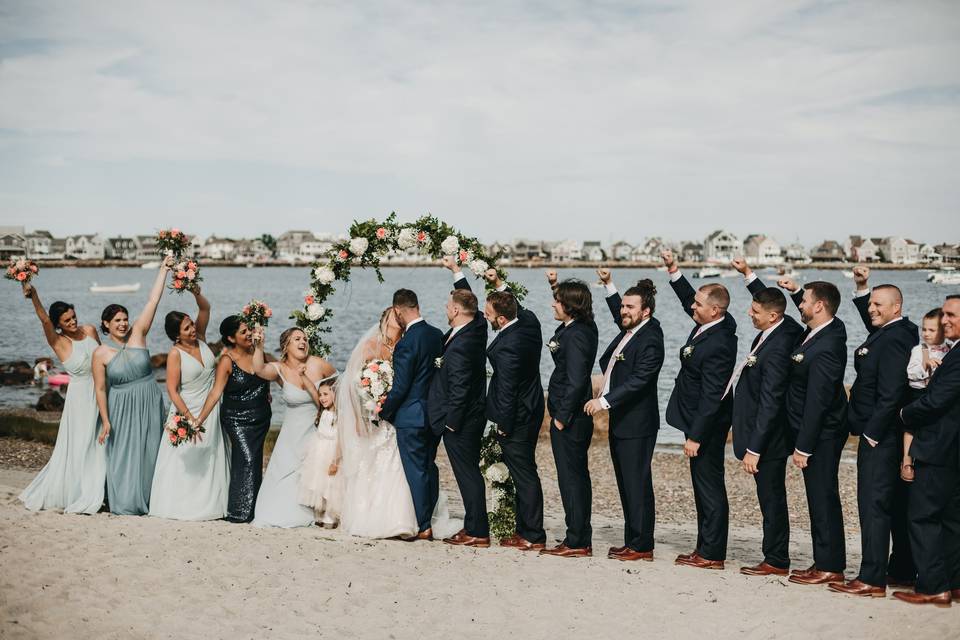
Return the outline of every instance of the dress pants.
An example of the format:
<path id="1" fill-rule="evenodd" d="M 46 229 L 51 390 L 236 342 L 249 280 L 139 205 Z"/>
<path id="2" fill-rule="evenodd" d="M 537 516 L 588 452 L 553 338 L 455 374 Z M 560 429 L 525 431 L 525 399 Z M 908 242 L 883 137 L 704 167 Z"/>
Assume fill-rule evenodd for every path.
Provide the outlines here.
<path id="1" fill-rule="evenodd" d="M 508 436 L 497 436 L 503 454 L 504 462 L 508 468 L 516 489 L 516 533 L 528 542 L 538 544 L 545 543 L 546 535 L 543 526 L 543 496 L 541 483 L 538 474 L 535 453 L 539 437 L 540 422 L 526 426 L 518 427 Z"/>
<path id="2" fill-rule="evenodd" d="M 845 536 L 838 484 L 838 469 L 843 448 L 848 434 L 842 433 L 833 438 L 820 440 L 814 452 L 809 458 L 807 467 L 803 470 L 803 474 L 810 519 L 814 561 L 816 568 L 821 571 L 842 573 L 846 566 Z"/>
<path id="3" fill-rule="evenodd" d="M 442 436 L 445 448 L 459 489 L 465 510 L 464 529 L 468 536 L 485 538 L 489 537 L 489 524 L 486 503 L 486 489 L 484 480 L 480 470 L 480 461 L 481 443 L 484 425 L 482 423 L 478 425 L 471 425 L 456 432 L 445 430 Z"/>
<path id="4" fill-rule="evenodd" d="M 917 568 L 916 592 L 929 595 L 941 593 L 950 589 L 960 589 L 960 470 L 955 464 L 948 466 L 931 465 L 915 459 L 915 479 L 911 486 L 908 510 L 911 545 Z"/>
<path id="5" fill-rule="evenodd" d="M 729 509 L 724 478 L 724 453 L 729 427 L 717 430 L 701 443 L 697 457 L 690 458 L 690 469 L 696 507 L 698 531 L 696 551 L 702 558 L 714 561 L 726 560 L 729 518 Z"/>
<path id="6" fill-rule="evenodd" d="M 656 435 L 634 438 L 618 438 L 612 435 L 609 439 L 610 451 L 624 515 L 624 544 L 634 551 L 645 552 L 654 550 L 655 502 L 651 472 L 651 463 L 656 443 Z"/>
<path id="7" fill-rule="evenodd" d="M 564 544 L 571 548 L 586 548 L 592 546 L 591 510 L 592 506 L 592 486 L 588 466 L 588 451 L 594 428 L 592 416 L 581 414 L 562 430 L 558 430 L 552 418 L 550 432 L 552 449 L 557 470 L 558 484 L 565 513 L 566 533 Z"/>
<path id="8" fill-rule="evenodd" d="M 762 516 L 762 527 L 763 531 L 762 550 L 765 563 L 781 569 L 789 569 L 790 565 L 789 546 L 790 530 L 785 479 L 787 458 L 781 457 L 773 457 L 761 455 L 757 466 L 758 471 L 754 476 L 757 494 Z"/>

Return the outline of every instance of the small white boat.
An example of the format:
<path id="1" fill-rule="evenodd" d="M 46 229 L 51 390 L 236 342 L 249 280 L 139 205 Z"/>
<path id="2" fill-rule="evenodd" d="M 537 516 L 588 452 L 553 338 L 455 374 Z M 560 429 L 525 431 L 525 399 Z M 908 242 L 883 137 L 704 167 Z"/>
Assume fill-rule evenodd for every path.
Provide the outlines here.
<path id="1" fill-rule="evenodd" d="M 845 270 L 841 273 L 843 273 L 844 277 L 853 279 L 852 278 L 854 277 L 854 273 L 851 271 Z"/>
<path id="2" fill-rule="evenodd" d="M 721 271 L 720 276 L 722 278 L 733 278 L 738 276 L 741 274 L 737 271 L 732 269 L 729 269 Z"/>
<path id="3" fill-rule="evenodd" d="M 155 270 L 159 269 L 162 263 L 161 261 L 152 261 L 142 264 L 141 267 L 142 269 L 151 270 Z"/>
<path id="4" fill-rule="evenodd" d="M 942 267 L 939 271 L 928 274 L 927 281 L 933 284 L 954 285 L 960 285 L 960 272 L 957 272 L 954 267 Z"/>
<path id="5" fill-rule="evenodd" d="M 692 273 L 692 277 L 698 279 L 717 278 L 721 276 L 721 272 L 717 269 L 712 267 L 706 267 L 696 271 Z"/>
<path id="6" fill-rule="evenodd" d="M 134 293 L 139 291 L 141 283 L 114 285 L 98 285 L 97 283 L 93 283 L 88 290 L 92 293 Z"/>

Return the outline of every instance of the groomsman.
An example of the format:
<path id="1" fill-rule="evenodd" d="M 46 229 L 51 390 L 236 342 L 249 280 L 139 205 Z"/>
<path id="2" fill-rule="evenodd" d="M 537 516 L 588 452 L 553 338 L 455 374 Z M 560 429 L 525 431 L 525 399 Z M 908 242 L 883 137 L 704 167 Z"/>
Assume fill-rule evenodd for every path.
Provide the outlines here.
<path id="1" fill-rule="evenodd" d="M 911 486 L 908 513 L 911 544 L 917 568 L 916 592 L 898 591 L 893 594 L 896 598 L 914 604 L 932 604 L 947 607 L 952 600 L 960 603 L 960 347 L 955 346 L 960 339 L 960 295 L 947 296 L 943 309 L 942 324 L 945 337 L 954 344 L 935 371 L 923 396 L 901 410 L 901 418 L 906 429 L 915 435 L 909 452 L 915 463 L 915 480 Z"/>
<path id="2" fill-rule="evenodd" d="M 838 472 L 842 450 L 847 438 L 846 423 L 847 397 L 843 382 L 847 356 L 845 324 L 835 316 L 840 303 L 840 293 L 835 285 L 821 281 L 810 282 L 801 289 L 791 278 L 781 278 L 777 284 L 788 291 L 801 312 L 801 319 L 807 328 L 791 353 L 792 364 L 788 382 L 786 404 L 788 420 L 795 442 L 793 461 L 803 474 L 811 524 L 814 563 L 808 570 L 794 570 L 788 581 L 799 584 L 825 584 L 842 580 L 846 562 L 843 516 L 839 497 Z"/>
<path id="3" fill-rule="evenodd" d="M 478 301 L 464 279 L 458 279 L 446 305 L 446 313 L 450 330 L 444 335 L 442 355 L 436 362 L 436 370 L 430 384 L 428 395 L 428 415 L 433 433 L 443 440 L 465 509 L 464 527 L 457 534 L 443 540 L 448 544 L 478 547 L 490 547 L 489 526 L 486 504 L 486 488 L 480 469 L 481 442 L 485 428 L 487 327 L 483 316 L 478 313 Z M 456 275 L 461 272 L 454 259 L 445 256 L 442 264 Z"/>
<path id="4" fill-rule="evenodd" d="M 705 569 L 723 569 L 727 546 L 729 509 L 724 480 L 724 450 L 730 426 L 732 399 L 724 392 L 734 370 L 737 352 L 736 322 L 727 312 L 730 300 L 728 291 L 721 284 L 705 284 L 695 291 L 680 271 L 672 252 L 668 250 L 661 254 L 667 268 L 671 284 L 684 310 L 697 323 L 680 352 L 681 365 L 667 408 L 666 419 L 669 424 L 681 430 L 686 437 L 684 452 L 690 460 L 690 468 L 697 513 L 698 535 L 695 551 L 677 556 L 675 563 Z"/>
<path id="5" fill-rule="evenodd" d="M 541 554 L 563 557 L 588 557 L 592 555 L 592 529 L 591 524 L 592 488 L 588 465 L 588 451 L 593 433 L 593 417 L 584 413 L 583 408 L 592 396 L 592 371 L 598 348 L 598 330 L 593 316 L 591 291 L 585 283 L 575 280 L 566 280 L 557 284 L 555 272 L 548 272 L 548 280 L 554 292 L 553 307 L 555 318 L 561 323 L 548 344 L 555 366 L 548 385 L 548 407 L 551 417 L 550 435 L 563 507 L 565 512 L 566 536 L 557 547 L 541 550 Z"/>
<path id="6" fill-rule="evenodd" d="M 487 419 L 494 424 L 505 462 L 516 487 L 516 534 L 499 542 L 501 546 L 526 551 L 538 551 L 545 548 L 546 536 L 543 525 L 543 495 L 535 455 L 545 409 L 544 395 L 540 374 L 540 356 L 543 345 L 541 325 L 535 314 L 519 305 L 513 294 L 508 291 L 495 270 L 489 269 L 486 276 L 496 290 L 487 296 L 484 315 L 497 334 L 486 351 L 493 371 L 488 387 L 486 411 Z M 466 283 L 466 279 L 458 279 L 457 284 Z"/>
<path id="7" fill-rule="evenodd" d="M 602 410 L 609 410 L 609 446 L 624 515 L 624 546 L 610 548 L 607 557 L 624 561 L 653 560 L 655 518 L 655 502 L 651 473 L 651 464 L 660 423 L 658 400 L 658 377 L 664 361 L 663 333 L 659 322 L 654 317 L 656 288 L 649 279 L 644 279 L 626 290 L 622 299 L 613 283 L 609 269 L 601 269 L 597 271 L 608 292 L 606 302 L 620 331 L 601 356 L 599 363 L 604 374 L 603 385 L 597 397 L 586 404 L 584 410 L 590 417 Z"/>
<path id="8" fill-rule="evenodd" d="M 803 331 L 802 325 L 785 314 L 787 304 L 785 295 L 778 289 L 766 287 L 752 271 L 743 258 L 736 258 L 731 265 L 744 276 L 747 287 L 753 296 L 749 312 L 753 326 L 760 332 L 753 340 L 749 354 L 737 367 L 727 386 L 726 393 L 733 396 L 733 446 L 736 457 L 743 461 L 743 469 L 754 476 L 763 523 L 763 561 L 756 566 L 740 568 L 742 575 L 787 575 L 790 566 L 789 545 L 789 519 L 785 481 L 786 463 L 794 448 L 793 435 L 787 424 L 785 398 L 793 348 Z"/>
<path id="9" fill-rule="evenodd" d="M 902 314 L 902 292 L 894 285 L 879 285 L 870 290 L 867 285 L 870 268 L 858 265 L 853 271 L 857 289 L 853 301 L 868 332 L 868 339 L 853 351 L 857 377 L 851 388 L 847 417 L 850 434 L 859 436 L 857 463 L 857 492 L 861 534 L 862 562 L 857 578 L 846 583 L 830 583 L 830 590 L 857 596 L 885 597 L 888 578 L 900 584 L 913 584 L 915 573 L 906 528 L 906 487 L 899 477 L 903 438 L 898 412 L 908 403 L 909 387 L 906 372 L 912 349 L 919 341 L 919 328 Z M 888 558 L 892 533 L 894 554 Z"/>

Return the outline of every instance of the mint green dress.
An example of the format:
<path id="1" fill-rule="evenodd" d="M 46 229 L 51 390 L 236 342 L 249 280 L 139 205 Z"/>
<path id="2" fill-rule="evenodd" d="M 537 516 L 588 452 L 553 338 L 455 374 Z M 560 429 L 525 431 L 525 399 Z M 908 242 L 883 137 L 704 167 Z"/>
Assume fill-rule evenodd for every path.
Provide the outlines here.
<path id="1" fill-rule="evenodd" d="M 160 388 L 154 377 L 148 349 L 124 346 L 106 366 L 108 387 L 107 404 L 111 430 L 106 444 L 107 462 L 107 494 L 110 512 L 120 515 L 142 515 L 148 513 L 153 476 L 163 430 L 163 424 L 166 413 Z"/>

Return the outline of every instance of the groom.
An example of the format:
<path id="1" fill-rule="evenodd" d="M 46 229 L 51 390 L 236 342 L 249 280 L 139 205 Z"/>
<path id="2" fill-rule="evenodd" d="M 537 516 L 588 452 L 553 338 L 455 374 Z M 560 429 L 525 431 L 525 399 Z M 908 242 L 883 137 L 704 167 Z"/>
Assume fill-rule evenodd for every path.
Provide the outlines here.
<path id="1" fill-rule="evenodd" d="M 439 472 L 434 460 L 439 442 L 428 427 L 427 395 L 431 379 L 435 370 L 435 361 L 441 356 L 443 348 L 443 335 L 440 330 L 426 323 L 421 316 L 416 292 L 400 288 L 393 295 L 393 310 L 405 333 L 394 349 L 393 360 L 394 376 L 393 385 L 383 404 L 380 415 L 395 426 L 398 447 L 404 471 L 412 496 L 420 533 L 413 540 L 432 540 L 431 518 L 439 495 Z"/>

